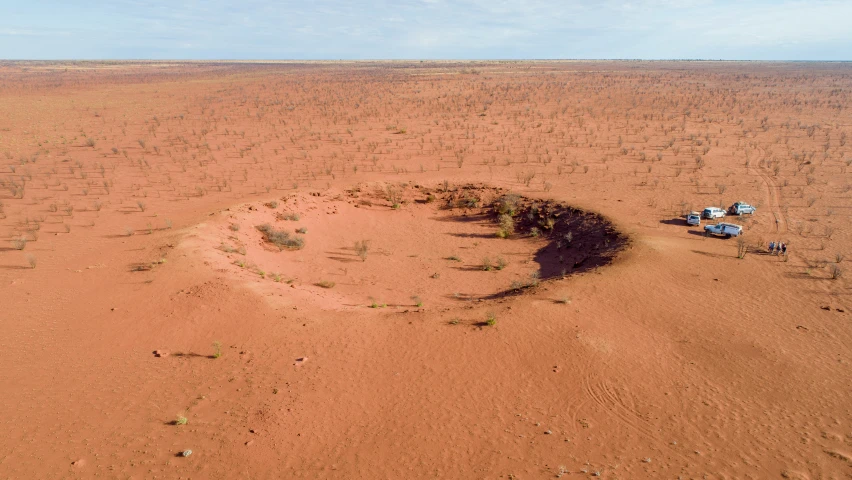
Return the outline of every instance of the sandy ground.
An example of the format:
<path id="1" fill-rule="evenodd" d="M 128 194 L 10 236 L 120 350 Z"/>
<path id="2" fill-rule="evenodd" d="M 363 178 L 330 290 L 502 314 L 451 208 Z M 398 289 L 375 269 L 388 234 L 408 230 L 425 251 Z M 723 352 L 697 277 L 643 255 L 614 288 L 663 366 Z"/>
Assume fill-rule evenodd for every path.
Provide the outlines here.
<path id="1" fill-rule="evenodd" d="M 852 330 L 846 256 L 850 255 L 850 184 L 852 67 L 846 64 L 570 62 L 492 63 L 66 64 L 0 63 L 0 372 L 0 479 L 58 478 L 583 478 L 839 479 L 852 477 Z M 415 187 L 452 190 L 469 183 L 600 212 L 631 240 L 611 264 L 540 282 L 519 295 L 482 299 L 554 267 L 535 253 L 557 239 L 524 235 L 497 239 L 495 223 L 416 201 Z M 727 219 L 744 226 L 746 257 L 738 258 L 737 239 L 707 237 L 683 222 L 683 213 L 741 200 L 758 206 L 755 216 Z M 304 248 L 277 250 L 254 227 L 267 221 L 305 239 Z M 410 189 L 398 209 L 386 198 L 388 184 Z M 765 254 L 766 243 L 776 240 L 790 245 L 787 258 Z M 480 268 L 485 258 L 508 260 L 503 270 Z M 361 239 L 371 244 L 365 260 L 353 248 Z"/>

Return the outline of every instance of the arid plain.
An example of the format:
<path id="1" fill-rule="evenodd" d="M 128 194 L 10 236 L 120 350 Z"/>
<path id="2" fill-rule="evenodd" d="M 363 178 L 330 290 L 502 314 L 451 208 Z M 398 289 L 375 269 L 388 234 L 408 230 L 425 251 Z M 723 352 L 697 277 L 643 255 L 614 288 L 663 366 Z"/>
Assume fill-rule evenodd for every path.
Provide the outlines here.
<path id="1" fill-rule="evenodd" d="M 5 62 L 0 67 L 0 477 L 5 478 L 388 478 L 835 479 L 852 478 L 852 305 L 850 301 L 852 118 L 852 64 L 841 63 L 610 62 L 96 63 Z M 758 207 L 755 215 L 727 219 L 744 227 L 743 240 L 712 237 L 683 220 L 686 213 L 743 200 Z M 788 244 L 786 257 L 766 253 L 770 240 Z"/>

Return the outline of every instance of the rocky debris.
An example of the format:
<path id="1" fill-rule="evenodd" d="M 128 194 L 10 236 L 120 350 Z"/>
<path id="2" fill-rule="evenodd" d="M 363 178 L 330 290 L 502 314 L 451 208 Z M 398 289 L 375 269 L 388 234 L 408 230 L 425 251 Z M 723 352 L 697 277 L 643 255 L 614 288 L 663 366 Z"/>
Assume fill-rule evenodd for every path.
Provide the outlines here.
<path id="1" fill-rule="evenodd" d="M 155 357 L 167 357 L 169 356 L 169 352 L 164 350 L 155 350 L 153 353 Z"/>

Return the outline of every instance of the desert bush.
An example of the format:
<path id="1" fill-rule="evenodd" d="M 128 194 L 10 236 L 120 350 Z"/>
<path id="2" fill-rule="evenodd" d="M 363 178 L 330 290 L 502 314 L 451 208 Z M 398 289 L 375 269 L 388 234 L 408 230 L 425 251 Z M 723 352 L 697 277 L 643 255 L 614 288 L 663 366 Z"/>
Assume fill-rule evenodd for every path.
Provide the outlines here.
<path id="1" fill-rule="evenodd" d="M 520 196 L 516 194 L 507 194 L 499 198 L 496 203 L 495 209 L 499 215 L 504 215 L 514 216 L 517 212 L 520 201 Z"/>
<path id="2" fill-rule="evenodd" d="M 214 341 L 212 345 L 214 350 L 214 352 L 212 356 L 213 358 L 217 358 L 221 357 L 222 352 L 221 347 L 221 342 L 218 341 Z"/>
<path id="3" fill-rule="evenodd" d="M 185 425 L 189 422 L 184 412 L 183 412 L 176 414 L 176 418 L 173 422 L 173 424 L 177 426 Z"/>
<path id="4" fill-rule="evenodd" d="M 835 254 L 835 263 L 841 263 L 845 257 L 843 256 L 845 255 L 839 252 L 838 252 L 836 253 Z"/>
<path id="5" fill-rule="evenodd" d="M 23 250 L 26 246 L 28 239 L 24 236 L 12 240 L 12 245 L 15 250 Z"/>
<path id="6" fill-rule="evenodd" d="M 423 305 L 422 299 L 418 296 L 415 295 L 415 296 L 410 297 L 416 307 L 422 307 Z"/>
<path id="7" fill-rule="evenodd" d="M 306 234 L 307 232 L 307 228 L 305 227 L 301 227 L 297 229 L 296 228 L 295 232 L 301 234 Z"/>
<path id="8" fill-rule="evenodd" d="M 400 208 L 402 200 L 402 195 L 399 189 L 392 185 L 386 185 L 386 191 L 387 199 L 391 204 L 392 208 L 396 209 Z"/>
<path id="9" fill-rule="evenodd" d="M 229 227 L 229 229 L 235 232 L 239 231 L 240 229 L 240 225 L 238 224 L 230 224 Z"/>
<path id="10" fill-rule="evenodd" d="M 275 245 L 280 249 L 301 249 L 304 245 L 304 239 L 297 236 L 291 237 L 288 232 L 281 230 L 276 230 L 269 224 L 263 224 L 256 227 L 259 231 L 263 233 L 266 241 Z"/>
<path id="11" fill-rule="evenodd" d="M 359 240 L 361 241 L 356 241 L 354 245 L 354 249 L 356 253 L 362 260 L 362 261 L 366 261 L 367 256 L 370 249 L 370 240 Z"/>
<path id="12" fill-rule="evenodd" d="M 264 205 L 272 209 L 276 209 L 278 206 L 278 202 L 276 201 L 272 201 L 268 202 Z"/>
<path id="13" fill-rule="evenodd" d="M 506 260 L 502 257 L 498 257 L 496 263 L 495 268 L 498 270 L 503 270 L 507 265 L 508 264 Z"/>
<path id="14" fill-rule="evenodd" d="M 490 258 L 488 257 L 484 257 L 482 261 L 482 265 L 481 266 L 482 270 L 487 271 L 491 271 L 493 268 L 493 264 Z"/>
<path id="15" fill-rule="evenodd" d="M 840 266 L 836 264 L 833 264 L 829 266 L 829 273 L 831 278 L 833 279 L 837 279 L 841 277 L 842 277 L 843 272 Z"/>
<path id="16" fill-rule="evenodd" d="M 446 259 L 450 261 L 460 262 L 462 261 L 460 257 L 456 255 L 453 255 L 446 258 Z"/>
<path id="17" fill-rule="evenodd" d="M 486 317 L 485 324 L 488 326 L 492 326 L 496 325 L 496 323 L 497 319 L 495 314 L 490 312 L 489 312 Z"/>
<path id="18" fill-rule="evenodd" d="M 27 255 L 28 264 L 29 264 L 32 269 L 36 268 L 37 264 L 37 260 L 35 256 L 31 255 Z"/>
<path id="19" fill-rule="evenodd" d="M 279 215 L 279 218 L 283 220 L 292 221 L 299 221 L 301 216 L 297 213 L 284 213 L 286 214 Z"/>
<path id="20" fill-rule="evenodd" d="M 141 201 L 137 201 L 136 203 L 141 212 L 145 212 L 146 208 L 146 204 L 145 203 Z"/>
<path id="21" fill-rule="evenodd" d="M 737 258 L 743 259 L 746 255 L 748 250 L 748 246 L 744 238 L 740 236 L 741 237 L 737 237 Z"/>
<path id="22" fill-rule="evenodd" d="M 506 238 L 514 234 L 515 229 L 514 220 L 509 214 L 503 214 L 498 217 L 499 230 L 497 234 L 500 238 Z"/>
<path id="23" fill-rule="evenodd" d="M 332 281 L 323 280 L 318 282 L 314 285 L 321 287 L 322 288 L 329 289 L 333 288 L 336 284 L 336 283 Z"/>

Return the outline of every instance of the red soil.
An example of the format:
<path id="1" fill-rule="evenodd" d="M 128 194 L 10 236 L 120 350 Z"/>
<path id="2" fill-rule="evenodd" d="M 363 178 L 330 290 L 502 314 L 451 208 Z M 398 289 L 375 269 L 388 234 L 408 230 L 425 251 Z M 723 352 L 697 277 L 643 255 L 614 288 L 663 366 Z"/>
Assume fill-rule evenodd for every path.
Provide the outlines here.
<path id="1" fill-rule="evenodd" d="M 848 478 L 852 469 L 851 294 L 843 271 L 850 253 L 850 66 L 840 64 L 544 62 L 540 63 L 74 64 L 32 63 L 0 64 L 0 329 L 0 427 L 0 478 L 551 478 L 559 474 L 613 478 Z M 441 210 L 445 179 L 450 190 L 469 184 L 494 186 L 542 203 L 551 200 L 601 214 L 614 223 L 574 236 L 575 254 L 554 234 L 530 237 L 521 213 L 515 238 L 497 239 L 495 217 L 485 206 Z M 740 219 L 751 252 L 739 260 L 735 239 L 708 238 L 682 221 L 682 213 L 743 199 L 759 206 L 756 216 Z M 278 251 L 253 227 L 266 221 L 281 229 L 306 228 L 304 249 Z M 401 209 L 391 209 L 381 192 L 386 185 L 407 185 Z M 548 280 L 517 295 L 500 295 L 515 282 L 527 283 L 535 270 Z M 770 239 L 788 242 L 787 259 L 761 253 Z M 483 258 L 508 260 L 505 270 L 482 271 Z M 358 240 L 371 240 L 365 262 L 351 249 Z M 580 259 L 608 247 L 607 238 L 618 242 L 585 267 Z M 275 218 L 287 212 L 300 214 L 299 222 Z"/>

